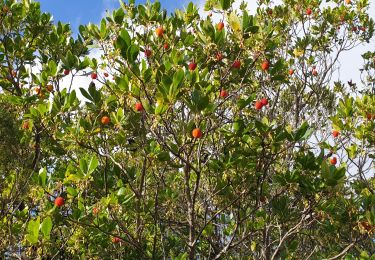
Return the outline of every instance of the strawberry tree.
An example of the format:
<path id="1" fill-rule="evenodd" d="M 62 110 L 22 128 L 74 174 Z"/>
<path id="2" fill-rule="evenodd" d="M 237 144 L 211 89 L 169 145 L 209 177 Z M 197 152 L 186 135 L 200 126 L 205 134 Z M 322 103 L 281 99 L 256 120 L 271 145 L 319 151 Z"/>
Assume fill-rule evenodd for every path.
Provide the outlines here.
<path id="1" fill-rule="evenodd" d="M 369 258 L 374 249 L 374 137 L 374 104 L 373 91 L 366 83 L 363 91 L 354 83 L 333 82 L 332 76 L 341 53 L 371 39 L 374 31 L 373 19 L 367 14 L 368 1 L 285 1 L 279 5 L 260 0 L 255 13 L 251 14 L 245 3 L 235 10 L 231 0 L 206 1 L 207 18 L 192 2 L 169 16 L 158 1 L 138 6 L 131 0 L 95 25 L 80 26 L 78 40 L 72 40 L 69 26 L 59 23 L 38 31 L 40 43 L 27 57 L 22 43 L 13 53 L 5 51 L 6 41 L 2 41 L 3 60 L 16 64 L 25 60 L 34 63 L 30 68 L 16 67 L 22 71 L 20 78 L 1 82 L 5 98 L 18 110 L 24 142 L 34 143 L 34 159 L 24 194 L 17 199 L 26 204 L 14 218 L 15 225 L 8 226 L 9 213 L 2 215 L 4 225 L 13 230 L 3 251 L 7 254 L 16 253 L 15 244 L 32 257 L 67 257 L 146 259 L 151 258 L 195 259 L 248 258 L 260 259 L 309 258 Z M 4 6 L 30 14 L 31 22 L 49 15 L 38 12 L 39 5 L 26 2 L 22 4 L 7 2 Z M 373 54 L 367 52 L 365 70 L 370 85 L 373 72 Z M 16 27 L 19 38 L 29 39 L 25 31 L 32 27 Z M 75 83 L 78 77 L 88 77 L 91 81 L 87 86 Z M 102 54 L 100 59 L 92 58 L 88 51 Z M 10 64 L 2 66 L 2 73 L 9 73 Z M 17 87 L 24 81 L 29 89 Z M 70 78 L 70 84 L 63 87 L 66 78 Z M 11 180 L 4 183 L 12 187 Z"/>
<path id="2" fill-rule="evenodd" d="M 78 107 L 79 102 L 75 97 L 73 91 L 69 92 L 62 87 L 63 71 L 73 69 L 81 70 L 88 66 L 89 60 L 81 57 L 88 52 L 82 39 L 73 39 L 69 25 L 60 23 L 54 25 L 51 14 L 41 12 L 39 3 L 28 1 L 17 1 L 9 0 L 0 2 L 0 84 L 1 94 L 0 101 L 2 114 L 1 137 L 1 163 L 0 199 L 1 203 L 0 216 L 1 241 L 0 246 L 2 257 L 11 256 L 23 245 L 33 245 L 38 242 L 38 235 L 43 233 L 44 241 L 49 241 L 52 225 L 52 219 L 49 213 L 40 211 L 58 194 L 51 194 L 48 198 L 43 195 L 50 192 L 44 189 L 46 183 L 47 171 L 42 169 L 58 168 L 60 162 L 64 163 L 64 153 L 61 145 L 53 135 L 53 131 L 46 127 L 51 119 L 50 100 L 58 100 L 63 108 L 59 107 L 61 114 L 65 111 Z M 42 248 L 28 247 L 21 251 L 23 257 L 27 253 L 44 252 Z M 48 247 L 51 243 L 43 243 L 43 247 Z"/>

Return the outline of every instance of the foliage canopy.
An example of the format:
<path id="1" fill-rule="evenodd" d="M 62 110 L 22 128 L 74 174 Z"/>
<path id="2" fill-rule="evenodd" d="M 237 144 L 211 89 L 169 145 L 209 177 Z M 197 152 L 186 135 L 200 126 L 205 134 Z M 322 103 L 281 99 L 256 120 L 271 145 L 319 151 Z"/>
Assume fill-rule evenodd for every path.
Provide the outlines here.
<path id="1" fill-rule="evenodd" d="M 104 18 L 99 25 L 92 24 L 79 26 L 79 35 L 74 39 L 69 25 L 53 22 L 50 14 L 40 12 L 39 2 L 0 0 L 0 110 L 2 117 L 0 129 L 0 250 L 3 257 L 42 258 L 198 259 L 336 259 L 369 259 L 374 252 L 375 198 L 374 192 L 375 104 L 374 90 L 375 52 L 364 53 L 363 82 L 333 82 L 332 77 L 341 54 L 364 42 L 369 42 L 374 32 L 374 22 L 367 12 L 369 4 L 367 0 L 346 1 L 286 0 L 277 5 L 269 1 L 258 1 L 257 11 L 252 15 L 244 3 L 236 10 L 231 0 L 206 0 L 207 18 L 192 3 L 168 16 L 158 1 L 138 6 L 131 0 Z M 92 81 L 87 87 L 77 83 L 81 77 L 91 77 Z M 93 52 L 102 54 L 100 59 L 91 58 Z"/>

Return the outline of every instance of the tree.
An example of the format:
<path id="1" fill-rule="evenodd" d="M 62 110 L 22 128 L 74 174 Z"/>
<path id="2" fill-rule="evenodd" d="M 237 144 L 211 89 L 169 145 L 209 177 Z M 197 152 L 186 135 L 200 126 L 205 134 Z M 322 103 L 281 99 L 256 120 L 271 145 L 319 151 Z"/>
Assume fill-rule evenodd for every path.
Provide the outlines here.
<path id="1" fill-rule="evenodd" d="M 234 258 L 275 259 L 368 258 L 375 251 L 373 240 L 375 220 L 374 187 L 374 127 L 375 101 L 371 86 L 373 70 L 373 53 L 365 54 L 365 72 L 369 73 L 361 93 L 355 83 L 332 82 L 331 77 L 341 53 L 362 42 L 371 40 L 374 30 L 374 23 L 367 13 L 368 1 L 337 1 L 326 7 L 319 1 L 284 1 L 280 6 L 261 0 L 255 16 L 249 14 L 244 2 L 238 11 L 232 8 L 232 0 L 206 1 L 205 8 L 221 18 L 220 24 L 209 15 L 201 18 L 196 7 L 192 3 L 168 16 L 158 1 L 136 6 L 133 0 L 125 3 L 97 25 L 80 26 L 78 40 L 71 39 L 69 27 L 60 23 L 56 27 L 50 23 L 43 30 L 38 30 L 41 44 L 26 57 L 23 43 L 9 52 L 8 37 L 33 39 L 26 31 L 37 26 L 31 23 L 49 15 L 40 13 L 38 4 L 6 2 L 7 12 L 29 13 L 30 21 L 24 19 L 26 26 L 13 26 L 14 22 L 4 21 L 16 34 L 3 32 L 0 50 L 3 55 L 2 75 L 8 75 L 10 67 L 27 62 L 43 64 L 40 72 L 17 66 L 22 77 L 10 83 L 5 79 L 1 81 L 4 97 L 32 127 L 22 136 L 26 142 L 35 142 L 38 159 L 31 169 L 31 180 L 22 198 L 26 203 L 23 213 L 12 217 L 15 224 L 3 252 L 16 255 L 15 244 L 32 257 L 64 257 L 147 259 L 151 258 L 206 259 Z M 88 87 L 78 86 L 84 100 L 77 98 L 74 78 L 91 75 L 92 81 Z M 31 87 L 40 86 L 36 94 L 18 87 L 23 80 Z M 100 49 L 103 57 L 98 61 L 88 55 L 88 50 Z M 72 77 L 69 88 L 60 88 L 63 77 Z M 50 84 L 53 92 L 43 92 Z"/>
<path id="2" fill-rule="evenodd" d="M 25 225 L 33 216 L 38 215 L 40 202 L 34 194 L 38 185 L 38 174 L 41 160 L 44 165 L 55 165 L 54 161 L 47 158 L 52 154 L 62 156 L 61 147 L 49 134 L 44 127 L 43 115 L 48 112 L 48 97 L 53 97 L 53 88 L 58 94 L 57 99 L 63 100 L 64 91 L 60 91 L 60 84 L 62 77 L 62 68 L 69 69 L 69 62 L 76 61 L 73 55 L 80 56 L 88 52 L 81 39 L 72 40 L 69 26 L 58 22 L 57 26 L 53 25 L 51 15 L 46 13 L 41 13 L 39 3 L 27 1 L 1 1 L 0 6 L 0 76 L 1 97 L 0 104 L 2 117 L 1 130 L 1 166 L 0 197 L 1 201 L 0 222 L 1 236 L 0 249 L 3 256 L 17 254 L 25 236 Z M 65 61 L 66 66 L 61 67 L 59 63 L 67 58 L 71 60 Z M 85 62 L 81 62 L 80 67 L 85 68 Z M 43 177 L 46 172 L 40 171 Z"/>

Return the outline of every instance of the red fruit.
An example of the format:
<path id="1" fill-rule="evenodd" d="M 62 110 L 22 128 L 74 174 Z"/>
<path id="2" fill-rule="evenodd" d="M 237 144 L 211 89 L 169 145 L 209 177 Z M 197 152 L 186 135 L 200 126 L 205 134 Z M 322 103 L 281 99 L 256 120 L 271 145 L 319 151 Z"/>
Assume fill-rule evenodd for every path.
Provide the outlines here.
<path id="1" fill-rule="evenodd" d="M 268 62 L 267 60 L 263 62 L 261 66 L 261 67 L 263 71 L 267 71 L 269 68 L 269 64 L 270 66 L 269 61 Z"/>
<path id="2" fill-rule="evenodd" d="M 332 133 L 333 137 L 336 138 L 339 136 L 339 131 L 335 130 L 333 130 Z"/>
<path id="3" fill-rule="evenodd" d="M 143 111 L 143 105 L 139 102 L 138 101 L 135 105 L 135 109 L 138 113 L 139 112 Z"/>
<path id="4" fill-rule="evenodd" d="M 146 49 L 145 52 L 144 51 L 146 57 L 150 57 L 152 55 L 152 51 L 150 49 Z"/>
<path id="5" fill-rule="evenodd" d="M 233 68 L 239 69 L 241 65 L 241 62 L 239 60 L 235 60 L 232 65 Z"/>
<path id="6" fill-rule="evenodd" d="M 103 116 L 101 119 L 102 124 L 107 125 L 110 123 L 110 118 L 107 116 Z"/>
<path id="7" fill-rule="evenodd" d="M 155 31 L 155 35 L 156 33 L 157 37 L 162 37 L 164 33 L 164 31 L 163 27 L 159 26 L 161 27 L 158 27 Z"/>
<path id="8" fill-rule="evenodd" d="M 96 215 L 98 214 L 99 210 L 98 208 L 94 207 L 93 210 L 93 214 Z"/>
<path id="9" fill-rule="evenodd" d="M 218 52 L 216 55 L 216 59 L 217 61 L 221 61 L 223 58 L 223 57 L 222 53 Z"/>
<path id="10" fill-rule="evenodd" d="M 196 69 L 197 65 L 195 62 L 191 62 L 189 65 L 189 69 L 190 71 L 194 71 Z"/>
<path id="11" fill-rule="evenodd" d="M 359 29 L 364 32 L 365 30 L 366 32 L 366 27 L 362 26 L 359 28 Z"/>
<path id="12" fill-rule="evenodd" d="M 229 94 L 228 93 L 226 90 L 221 90 L 220 92 L 220 96 L 221 98 L 225 98 L 228 97 Z"/>
<path id="13" fill-rule="evenodd" d="M 52 92 L 53 90 L 53 85 L 49 84 L 46 86 L 46 87 L 49 92 Z"/>
<path id="14" fill-rule="evenodd" d="M 262 100 L 260 101 L 262 105 L 262 106 L 266 106 L 268 104 L 268 100 L 266 98 L 262 98 L 264 99 L 260 99 Z"/>
<path id="15" fill-rule="evenodd" d="M 217 30 L 220 31 L 224 28 L 224 24 L 222 21 L 218 23 L 217 26 Z"/>
<path id="16" fill-rule="evenodd" d="M 318 74 L 317 70 L 314 68 L 312 71 L 312 75 L 315 76 L 319 75 Z"/>
<path id="17" fill-rule="evenodd" d="M 366 113 L 366 116 L 368 120 L 372 120 L 373 116 L 375 119 L 375 116 L 374 116 L 370 113 Z"/>
<path id="18" fill-rule="evenodd" d="M 93 72 L 91 75 L 91 77 L 93 80 L 97 79 L 97 73 Z"/>
<path id="19" fill-rule="evenodd" d="M 193 138 L 201 138 L 202 136 L 202 132 L 199 128 L 195 128 L 194 130 L 193 128 L 192 134 Z"/>
<path id="20" fill-rule="evenodd" d="M 361 226 L 367 231 L 369 232 L 372 231 L 374 227 L 368 222 L 367 221 L 363 221 L 359 223 L 361 224 Z"/>
<path id="21" fill-rule="evenodd" d="M 294 74 L 294 70 L 292 69 L 290 69 L 288 73 L 290 74 L 288 75 L 293 75 Z"/>
<path id="22" fill-rule="evenodd" d="M 113 237 L 112 239 L 112 243 L 116 243 L 115 244 L 120 242 L 122 240 L 118 237 Z"/>
<path id="23" fill-rule="evenodd" d="M 270 8 L 268 8 L 267 11 L 268 14 L 271 15 L 273 14 L 273 10 Z"/>
<path id="24" fill-rule="evenodd" d="M 261 101 L 256 101 L 255 104 L 255 109 L 258 110 L 262 109 L 263 106 Z"/>
<path id="25" fill-rule="evenodd" d="M 70 70 L 66 69 L 64 71 L 64 75 L 69 75 L 70 74 Z"/>
<path id="26" fill-rule="evenodd" d="M 311 8 L 307 8 L 306 10 L 306 14 L 309 15 L 313 14 L 312 13 L 312 9 Z"/>
<path id="27" fill-rule="evenodd" d="M 169 47 L 168 43 L 164 43 L 163 47 L 165 50 L 169 49 Z"/>
<path id="28" fill-rule="evenodd" d="M 352 26 L 352 31 L 355 32 L 356 32 L 358 28 L 355 26 L 353 28 Z"/>
<path id="29" fill-rule="evenodd" d="M 55 200 L 54 205 L 55 203 L 56 207 L 60 207 L 64 205 L 64 198 L 62 197 L 57 197 Z"/>
<path id="30" fill-rule="evenodd" d="M 108 77 L 109 75 L 106 71 L 104 74 L 104 77 Z"/>
<path id="31" fill-rule="evenodd" d="M 336 165 L 337 163 L 337 158 L 336 157 L 332 157 L 330 160 L 330 164 L 332 165 Z"/>
<path id="32" fill-rule="evenodd" d="M 22 124 L 22 128 L 26 130 L 29 129 L 29 123 L 30 122 L 26 121 Z"/>

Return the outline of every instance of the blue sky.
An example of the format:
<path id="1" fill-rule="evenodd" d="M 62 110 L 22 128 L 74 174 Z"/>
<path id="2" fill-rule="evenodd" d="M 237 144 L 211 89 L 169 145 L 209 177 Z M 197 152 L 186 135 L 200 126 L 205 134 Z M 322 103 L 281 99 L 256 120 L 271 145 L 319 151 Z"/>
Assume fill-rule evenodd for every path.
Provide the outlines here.
<path id="1" fill-rule="evenodd" d="M 119 0 L 51 0 L 38 0 L 41 4 L 41 9 L 45 12 L 52 13 L 55 21 L 61 21 L 65 23 L 71 23 L 73 31 L 77 32 L 79 24 L 87 24 L 90 22 L 95 23 L 99 23 L 106 10 L 112 10 L 119 7 Z M 172 12 L 176 8 L 182 8 L 189 0 L 160 0 L 162 7 L 167 8 L 168 12 Z M 147 0 L 136 0 L 136 3 L 145 3 Z"/>

